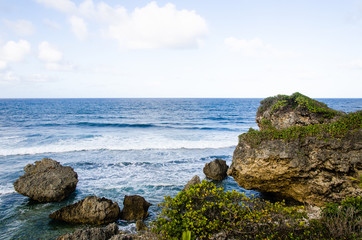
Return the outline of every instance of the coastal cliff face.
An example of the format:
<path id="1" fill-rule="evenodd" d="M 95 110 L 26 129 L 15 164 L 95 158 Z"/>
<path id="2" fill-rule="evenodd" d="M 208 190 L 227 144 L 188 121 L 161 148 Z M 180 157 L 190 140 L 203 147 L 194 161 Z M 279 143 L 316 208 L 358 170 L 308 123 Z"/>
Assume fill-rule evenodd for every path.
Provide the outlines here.
<path id="1" fill-rule="evenodd" d="M 362 194 L 359 184 L 359 172 L 362 168 L 362 111 L 346 115 L 333 110 L 327 109 L 330 113 L 327 123 L 313 123 L 320 121 L 314 116 L 324 116 L 319 112 L 311 112 L 304 106 L 304 119 L 315 119 L 311 121 L 307 121 L 299 124 L 289 124 L 294 121 L 286 117 L 284 110 L 281 114 L 281 119 L 277 119 L 278 114 L 274 114 L 275 121 L 270 119 L 262 120 L 264 127 L 259 131 L 250 129 L 248 133 L 242 134 L 239 139 L 239 143 L 234 152 L 232 164 L 228 172 L 243 188 L 278 194 L 285 197 L 290 197 L 300 202 L 320 206 L 327 202 L 338 202 L 348 196 L 358 196 Z M 294 102 L 284 105 L 290 114 L 293 108 L 298 110 L 288 116 L 297 116 L 303 107 Z M 265 111 L 272 111 L 273 103 Z M 284 121 L 288 123 L 283 125 Z"/>

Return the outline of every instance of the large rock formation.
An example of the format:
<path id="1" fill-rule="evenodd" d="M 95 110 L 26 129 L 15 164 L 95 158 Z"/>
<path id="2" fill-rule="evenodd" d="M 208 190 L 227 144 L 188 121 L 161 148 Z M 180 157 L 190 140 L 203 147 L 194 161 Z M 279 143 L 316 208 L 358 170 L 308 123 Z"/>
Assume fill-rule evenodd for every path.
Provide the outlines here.
<path id="1" fill-rule="evenodd" d="M 143 197 L 136 195 L 133 195 L 129 196 L 125 196 L 123 204 L 124 206 L 121 213 L 121 219 L 128 220 L 128 221 L 137 220 L 141 220 L 145 219 L 148 215 L 148 209 L 151 205 L 150 203 L 146 201 Z"/>
<path id="2" fill-rule="evenodd" d="M 299 93 L 295 93 L 291 96 L 283 95 L 279 95 L 275 97 L 270 97 L 261 101 L 256 116 L 256 121 L 260 129 L 263 130 L 271 128 L 280 129 L 285 129 L 294 126 L 305 126 L 313 124 L 329 123 L 339 118 L 339 117 L 345 113 L 328 108 L 326 104 L 317 101 L 307 97 Z"/>
<path id="3" fill-rule="evenodd" d="M 40 161 L 36 161 L 35 165 L 29 164 L 24 168 L 25 174 L 15 181 L 14 186 L 15 190 L 19 193 L 40 202 L 52 202 L 61 201 L 75 191 L 78 180 L 77 177 L 77 173 L 70 167 L 64 167 L 58 162 L 48 158 L 45 158 Z"/>
<path id="4" fill-rule="evenodd" d="M 247 189 L 252 189 L 264 192 L 276 193 L 282 196 L 293 198 L 301 202 L 320 206 L 327 202 L 338 202 L 348 196 L 357 196 L 362 194 L 361 190 L 358 185 L 358 172 L 362 167 L 362 112 L 348 114 L 323 124 L 304 123 L 295 125 L 308 125 L 306 126 L 294 126 L 284 129 L 276 129 L 287 127 L 282 124 L 285 120 L 289 124 L 295 120 L 285 119 L 284 111 L 281 115 L 283 120 L 277 119 L 278 115 L 275 115 L 272 124 L 260 131 L 252 130 L 240 136 L 239 143 L 234 152 L 232 164 L 228 172 L 237 181 L 239 185 Z M 285 106 L 285 108 L 301 108 L 298 103 L 292 102 Z M 313 112 L 303 114 L 307 119 L 312 119 Z M 271 105 L 263 111 L 271 111 L 275 106 Z M 296 114 L 290 113 L 291 119 Z"/>
<path id="5" fill-rule="evenodd" d="M 101 198 L 94 196 L 89 196 L 84 199 L 74 204 L 67 206 L 56 211 L 49 215 L 50 218 L 67 222 L 72 223 L 100 224 L 105 224 L 117 221 L 119 217 L 120 213 L 120 209 L 117 203 L 105 198 Z"/>
<path id="6" fill-rule="evenodd" d="M 62 235 L 55 240 L 105 240 L 109 239 L 113 236 L 117 235 L 119 232 L 118 226 L 114 223 L 112 223 L 105 227 L 101 228 L 93 228 L 81 229 L 77 230 L 73 233 L 70 233 Z"/>
<path id="7" fill-rule="evenodd" d="M 225 160 L 219 159 L 215 159 L 215 160 L 209 163 L 206 163 L 203 169 L 203 171 L 207 178 L 209 178 L 215 180 L 220 181 L 226 178 L 227 176 L 227 171 L 229 167 L 227 165 Z"/>

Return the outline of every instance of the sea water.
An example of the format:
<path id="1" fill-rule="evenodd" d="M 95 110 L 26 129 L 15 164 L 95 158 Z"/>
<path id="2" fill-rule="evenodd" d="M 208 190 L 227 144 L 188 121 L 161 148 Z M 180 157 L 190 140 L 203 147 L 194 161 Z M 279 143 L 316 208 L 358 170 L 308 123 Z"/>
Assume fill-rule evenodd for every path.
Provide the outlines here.
<path id="1" fill-rule="evenodd" d="M 117 201 L 121 208 L 125 195 L 140 195 L 153 205 L 149 208 L 150 215 L 145 222 L 153 221 L 160 210 L 157 205 L 162 202 L 165 195 L 175 196 L 194 175 L 205 178 L 202 170 L 205 164 L 217 158 L 225 159 L 230 166 L 234 149 L 238 142 L 238 135 L 245 132 L 251 127 L 257 129 L 255 115 L 261 99 L 1 99 L 0 104 L 0 239 L 54 239 L 58 236 L 85 226 L 55 222 L 47 216 L 57 209 L 80 200 L 89 195 L 95 195 Z M 59 203 L 36 203 L 15 192 L 13 184 L 16 179 L 23 174 L 23 167 L 45 157 L 51 158 L 66 166 L 71 166 L 78 174 L 79 181 L 75 192 L 67 199 Z M 318 99 L 334 109 L 348 112 L 362 110 L 362 99 Z M 248 195 L 260 196 L 258 192 L 244 189 L 238 186 L 232 178 L 228 178 L 219 184 L 227 190 L 235 189 Z M 135 222 L 118 221 L 121 230 L 135 231 Z"/>

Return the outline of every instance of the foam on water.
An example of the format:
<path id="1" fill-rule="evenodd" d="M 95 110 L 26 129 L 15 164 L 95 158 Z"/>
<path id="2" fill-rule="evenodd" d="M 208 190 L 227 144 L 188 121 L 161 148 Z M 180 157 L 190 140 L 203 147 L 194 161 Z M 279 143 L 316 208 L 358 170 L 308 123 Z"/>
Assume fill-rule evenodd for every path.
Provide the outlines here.
<path id="1" fill-rule="evenodd" d="M 217 133 L 209 134 L 203 134 L 204 138 L 188 139 L 191 136 L 184 133 L 180 133 L 173 138 L 182 138 L 180 139 L 172 139 L 174 136 L 167 136 L 160 134 L 147 134 L 143 133 L 140 137 L 135 135 L 130 136 L 114 135 L 98 136 L 78 137 L 67 139 L 60 139 L 55 142 L 47 144 L 36 143 L 30 144 L 33 146 L 27 146 L 17 147 L 17 143 L 11 146 L 5 146 L 0 149 L 0 156 L 21 155 L 32 154 L 55 153 L 78 151 L 111 150 L 135 150 L 158 149 L 179 149 L 183 148 L 190 149 L 217 148 L 223 148 L 237 145 L 237 134 L 228 134 L 228 135 Z"/>

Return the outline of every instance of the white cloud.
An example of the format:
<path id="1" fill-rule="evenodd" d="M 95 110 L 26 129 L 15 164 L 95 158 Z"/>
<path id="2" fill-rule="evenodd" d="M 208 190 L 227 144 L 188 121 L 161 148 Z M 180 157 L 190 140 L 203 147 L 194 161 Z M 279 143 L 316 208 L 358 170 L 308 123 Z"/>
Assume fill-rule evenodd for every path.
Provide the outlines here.
<path id="1" fill-rule="evenodd" d="M 0 70 L 6 69 L 7 67 L 7 62 L 3 60 L 0 60 Z"/>
<path id="2" fill-rule="evenodd" d="M 155 2 L 151 2 L 151 3 L 142 8 L 137 8 L 122 21 L 111 23 L 108 28 L 109 37 L 117 40 L 121 48 L 134 49 L 167 48 L 173 48 L 196 47 L 207 33 L 207 26 L 205 20 L 193 11 L 183 10 L 177 10 L 173 4 L 167 4 L 163 7 L 159 7 Z"/>
<path id="3" fill-rule="evenodd" d="M 20 80 L 20 77 L 13 72 L 12 71 L 8 71 L 2 74 L 0 72 L 0 84 L 8 84 L 12 83 L 17 82 Z"/>
<path id="4" fill-rule="evenodd" d="M 61 25 L 56 22 L 52 21 L 48 19 L 44 19 L 43 21 L 45 25 L 49 26 L 49 27 L 57 30 L 61 29 Z"/>
<path id="5" fill-rule="evenodd" d="M 9 41 L 4 45 L 0 51 L 1 60 L 7 62 L 13 62 L 22 61 L 27 54 L 30 53 L 31 46 L 30 43 L 25 40 L 19 40 L 18 42 L 10 41 Z"/>
<path id="6" fill-rule="evenodd" d="M 17 34 L 21 36 L 27 36 L 32 35 L 35 31 L 35 29 L 33 25 L 30 21 L 24 20 L 21 19 L 16 21 L 4 20 L 4 22 L 6 26 Z"/>
<path id="7" fill-rule="evenodd" d="M 48 70 L 57 71 L 71 71 L 75 69 L 75 66 L 71 64 L 64 63 L 48 62 L 49 63 L 45 63 L 47 64 L 45 65 Z"/>
<path id="8" fill-rule="evenodd" d="M 42 4 L 50 8 L 52 8 L 65 13 L 71 13 L 76 11 L 77 9 L 76 5 L 71 1 L 69 0 L 36 0 L 37 2 Z"/>
<path id="9" fill-rule="evenodd" d="M 36 0 L 40 3 L 58 10 L 67 14 L 73 31 L 79 39 L 84 39 L 88 34 L 86 20 L 94 22 L 93 26 L 98 26 L 105 37 L 118 41 L 120 47 L 124 49 L 139 49 L 162 48 L 182 48 L 197 47 L 208 32 L 206 21 L 202 17 L 191 10 L 178 10 L 175 5 L 169 3 L 162 7 L 159 7 L 156 2 L 152 2 L 143 7 L 134 9 L 133 11 L 128 11 L 123 7 L 112 7 L 102 1 L 96 4 L 91 0 L 84 0 L 78 7 L 70 0 L 53 1 L 49 0 Z"/>
<path id="10" fill-rule="evenodd" d="M 71 71 L 75 69 L 76 69 L 75 65 L 68 63 L 64 63 L 62 60 L 63 55 L 61 51 L 60 51 L 55 47 L 50 44 L 46 41 L 44 41 L 39 44 L 38 48 L 39 52 L 38 54 L 38 58 L 43 61 L 47 70 L 56 71 Z"/>
<path id="11" fill-rule="evenodd" d="M 250 57 L 288 57 L 295 56 L 295 54 L 290 52 L 284 51 L 279 50 L 273 47 L 269 44 L 264 43 L 260 38 L 255 38 L 250 40 L 242 39 L 238 39 L 233 37 L 229 37 L 224 40 L 225 45 L 231 49 L 233 51 L 240 52 L 244 55 Z"/>
<path id="12" fill-rule="evenodd" d="M 57 49 L 49 44 L 47 41 L 44 41 L 40 43 L 38 47 L 39 52 L 38 55 L 39 59 L 46 62 L 57 62 L 61 60 L 62 58 L 62 52 Z"/>
<path id="13" fill-rule="evenodd" d="M 86 24 L 82 18 L 75 16 L 71 16 L 69 19 L 71 26 L 73 32 L 79 40 L 84 40 L 87 36 L 88 32 Z"/>
<path id="14" fill-rule="evenodd" d="M 362 60 L 358 60 L 354 61 L 344 64 L 340 65 L 343 67 L 355 69 L 362 69 Z"/>

